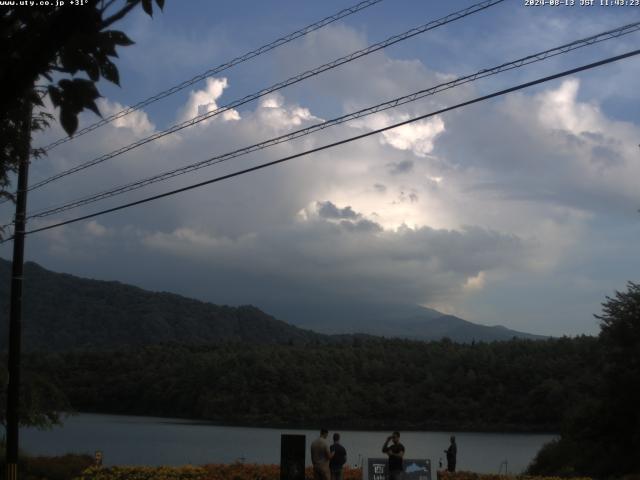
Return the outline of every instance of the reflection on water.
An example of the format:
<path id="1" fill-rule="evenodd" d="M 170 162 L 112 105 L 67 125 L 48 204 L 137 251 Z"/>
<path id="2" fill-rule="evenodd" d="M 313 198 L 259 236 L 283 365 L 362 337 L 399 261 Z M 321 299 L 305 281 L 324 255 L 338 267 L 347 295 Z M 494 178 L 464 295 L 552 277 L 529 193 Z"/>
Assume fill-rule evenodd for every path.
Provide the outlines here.
<path id="1" fill-rule="evenodd" d="M 218 463 L 241 461 L 252 463 L 280 463 L 280 434 L 285 433 L 306 434 L 308 445 L 317 435 L 316 431 L 217 426 L 201 422 L 161 418 L 88 414 L 81 414 L 66 419 L 64 427 L 45 431 L 26 429 L 21 432 L 21 447 L 29 453 L 52 455 L 72 452 L 93 454 L 97 450 L 104 451 L 104 465 L 172 465 Z M 458 446 L 458 469 L 482 472 L 498 472 L 506 460 L 509 473 L 517 473 L 523 470 L 543 444 L 554 437 L 550 435 L 528 434 L 503 434 L 448 432 L 402 432 L 401 442 L 405 445 L 407 456 L 413 458 L 430 458 L 433 466 L 437 467 L 439 459 L 444 459 L 444 449 L 448 447 L 450 434 L 455 433 Z M 341 442 L 347 450 L 349 464 L 360 464 L 368 457 L 380 457 L 383 443 L 389 432 L 341 431 Z"/>

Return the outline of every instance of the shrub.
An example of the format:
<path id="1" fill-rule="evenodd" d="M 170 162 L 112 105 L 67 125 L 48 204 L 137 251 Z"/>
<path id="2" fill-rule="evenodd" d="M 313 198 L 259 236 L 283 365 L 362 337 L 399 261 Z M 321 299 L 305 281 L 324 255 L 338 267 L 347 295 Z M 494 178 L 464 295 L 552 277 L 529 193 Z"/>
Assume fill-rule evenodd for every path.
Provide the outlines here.
<path id="1" fill-rule="evenodd" d="M 276 465 L 266 465 L 234 463 L 232 464 L 210 464 L 199 467 L 190 466 L 176 467 L 90 467 L 74 480 L 280 480 L 280 467 Z M 361 469 L 344 467 L 344 480 L 361 480 L 362 476 Z M 305 468 L 305 477 L 309 480 L 313 480 L 313 473 L 312 468 Z"/>
<path id="2" fill-rule="evenodd" d="M 51 457 L 44 456 L 26 457 L 24 461 L 23 472 L 22 478 L 26 480 L 71 480 L 79 475 L 94 463 L 94 459 L 90 455 L 67 454 L 63 456 Z"/>
<path id="3" fill-rule="evenodd" d="M 451 473 L 447 471 L 438 471 L 437 476 L 439 480 L 561 480 L 560 477 L 549 476 L 547 477 L 542 476 L 520 475 L 509 475 L 487 474 L 482 474 L 471 472 L 467 472 L 463 471 L 459 472 Z M 573 480 L 593 480 L 588 478 L 583 477 L 581 478 L 576 478 Z"/>
<path id="4" fill-rule="evenodd" d="M 201 467 L 188 466 L 176 467 L 172 467 L 120 466 L 115 467 L 92 467 L 87 469 L 75 479 L 78 480 L 204 480 L 208 479 L 206 470 Z"/>
<path id="5" fill-rule="evenodd" d="M 19 471 L 19 475 L 22 480 L 71 480 L 78 476 L 94 463 L 94 459 L 89 455 L 69 454 L 62 456 L 31 456 L 20 453 Z M 0 456 L 0 479 L 4 480 L 6 476 L 6 464 L 3 452 Z"/>

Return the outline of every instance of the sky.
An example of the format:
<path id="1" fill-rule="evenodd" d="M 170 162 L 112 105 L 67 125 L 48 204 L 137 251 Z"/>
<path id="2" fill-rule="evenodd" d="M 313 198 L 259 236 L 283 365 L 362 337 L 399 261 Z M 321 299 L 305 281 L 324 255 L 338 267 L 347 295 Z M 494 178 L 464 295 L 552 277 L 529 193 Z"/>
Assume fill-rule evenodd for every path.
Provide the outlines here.
<path id="1" fill-rule="evenodd" d="M 359 305 L 423 305 L 470 321 L 544 335 L 597 334 L 601 302 L 639 277 L 640 251 L 640 133 L 639 56 L 437 116 L 289 162 L 133 208 L 28 236 L 25 257 L 52 270 L 102 280 L 115 280 L 158 291 L 168 291 L 220 304 L 253 304 L 286 321 L 323 331 L 323 325 L 304 322 L 311 310 L 329 315 Z M 274 93 L 30 193 L 28 211 L 34 211 L 198 161 L 490 67 L 640 20 L 640 6 L 557 5 L 526 6 L 524 0 L 507 1 Z M 61 146 L 31 164 L 30 183 L 35 182 L 354 51 L 473 4 L 465 0 L 387 0 L 257 58 L 194 85 L 181 92 Z M 170 0 L 152 19 L 137 11 L 117 26 L 137 43 L 119 50 L 120 87 L 100 82 L 100 111 L 110 114 L 355 3 L 274 0 L 222 2 Z M 363 133 L 521 83 L 635 49 L 640 43 L 640 33 L 634 33 L 465 85 L 415 102 L 104 201 L 30 223 L 34 228 L 201 181 Z M 55 124 L 33 140 L 40 146 L 64 135 Z M 97 121 L 93 113 L 84 113 L 80 126 Z M 2 218 L 11 220 L 11 206 L 0 207 Z M 4 244 L 0 256 L 11 258 L 11 246 Z"/>

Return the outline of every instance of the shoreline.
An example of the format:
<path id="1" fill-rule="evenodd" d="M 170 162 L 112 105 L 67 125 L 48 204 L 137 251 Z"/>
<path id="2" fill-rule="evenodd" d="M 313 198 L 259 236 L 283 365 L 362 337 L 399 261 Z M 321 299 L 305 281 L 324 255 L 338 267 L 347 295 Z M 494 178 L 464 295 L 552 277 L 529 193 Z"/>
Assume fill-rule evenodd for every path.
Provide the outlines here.
<path id="1" fill-rule="evenodd" d="M 92 415 L 128 417 L 135 417 L 147 419 L 156 419 L 160 423 L 187 424 L 220 427 L 229 427 L 274 430 L 317 430 L 321 428 L 326 428 L 330 430 L 374 432 L 383 432 L 397 430 L 409 432 L 442 433 L 512 434 L 535 435 L 559 435 L 559 429 L 535 428 L 530 426 L 506 424 L 499 425 L 469 426 L 440 423 L 422 423 L 404 424 L 400 422 L 392 424 L 370 421 L 353 422 L 343 421 L 312 422 L 299 424 L 294 424 L 286 422 L 256 422 L 252 420 L 243 421 L 239 420 L 230 421 L 206 419 L 193 417 L 163 416 L 149 414 L 114 412 L 85 411 L 63 413 L 64 418 L 80 415 Z"/>

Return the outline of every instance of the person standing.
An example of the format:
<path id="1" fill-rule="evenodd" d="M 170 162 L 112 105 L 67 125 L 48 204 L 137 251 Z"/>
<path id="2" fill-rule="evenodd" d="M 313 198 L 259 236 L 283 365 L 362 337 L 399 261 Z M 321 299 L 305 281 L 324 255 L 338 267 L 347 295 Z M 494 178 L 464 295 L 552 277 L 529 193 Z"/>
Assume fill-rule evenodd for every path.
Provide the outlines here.
<path id="1" fill-rule="evenodd" d="M 404 447 L 400 442 L 400 433 L 396 431 L 390 436 L 386 440 L 382 448 L 382 452 L 388 455 L 388 476 L 389 480 L 402 480 L 404 470 L 403 459 L 405 451 Z M 390 441 L 392 445 L 389 445 Z"/>
<path id="2" fill-rule="evenodd" d="M 333 433 L 333 443 L 330 447 L 331 458 L 330 461 L 330 466 L 331 480 L 343 480 L 343 467 L 346 463 L 347 459 L 347 453 L 345 448 L 340 443 L 340 433 Z"/>
<path id="3" fill-rule="evenodd" d="M 328 430 L 321 428 L 319 437 L 311 443 L 311 458 L 313 466 L 314 480 L 330 480 L 330 474 L 329 463 L 332 456 L 326 441 L 328 434 Z"/>
<path id="4" fill-rule="evenodd" d="M 450 445 L 448 449 L 444 451 L 446 453 L 447 461 L 447 470 L 450 472 L 455 472 L 457 457 L 457 447 L 455 437 L 453 434 L 450 438 Z"/>

